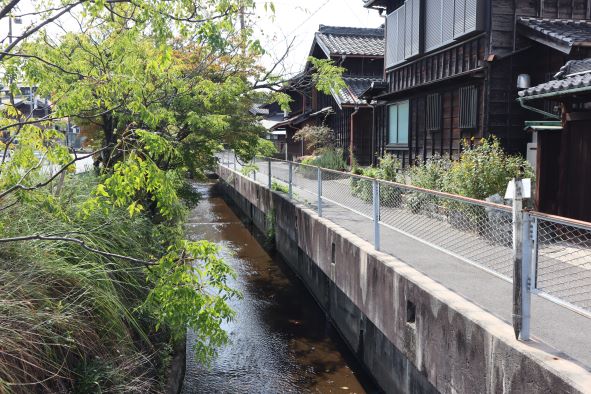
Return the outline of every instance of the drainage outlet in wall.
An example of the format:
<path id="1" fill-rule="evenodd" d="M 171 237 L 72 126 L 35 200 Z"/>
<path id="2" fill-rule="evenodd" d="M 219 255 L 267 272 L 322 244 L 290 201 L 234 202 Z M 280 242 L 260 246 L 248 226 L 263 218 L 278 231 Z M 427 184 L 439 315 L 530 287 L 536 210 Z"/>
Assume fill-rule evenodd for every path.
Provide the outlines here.
<path id="1" fill-rule="evenodd" d="M 412 302 L 409 300 L 407 300 L 406 305 L 406 323 L 414 326 L 416 322 L 416 305 Z"/>

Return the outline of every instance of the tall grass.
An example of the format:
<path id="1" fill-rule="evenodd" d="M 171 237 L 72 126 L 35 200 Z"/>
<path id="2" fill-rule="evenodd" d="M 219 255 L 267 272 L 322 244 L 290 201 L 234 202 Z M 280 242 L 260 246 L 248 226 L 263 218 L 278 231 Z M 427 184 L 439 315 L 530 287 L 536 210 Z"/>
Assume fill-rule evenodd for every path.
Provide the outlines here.
<path id="1" fill-rule="evenodd" d="M 154 346 L 147 318 L 138 312 L 147 292 L 143 267 L 129 262 L 98 256 L 71 242 L 26 241 L 0 244 L 0 392 L 25 393 L 36 391 L 63 392 L 154 392 L 159 390 L 157 377 L 161 348 Z M 56 197 L 33 198 L 4 211 L 0 217 L 0 236 L 7 237 L 28 234 L 51 234 L 79 238 L 94 248 L 145 259 L 158 254 L 166 239 L 179 229 L 153 225 L 150 220 L 139 215 L 130 218 L 126 210 L 112 210 L 107 214 L 98 211 L 83 219 L 78 213 L 95 179 L 91 176 L 77 176 L 69 179 L 63 194 Z"/>

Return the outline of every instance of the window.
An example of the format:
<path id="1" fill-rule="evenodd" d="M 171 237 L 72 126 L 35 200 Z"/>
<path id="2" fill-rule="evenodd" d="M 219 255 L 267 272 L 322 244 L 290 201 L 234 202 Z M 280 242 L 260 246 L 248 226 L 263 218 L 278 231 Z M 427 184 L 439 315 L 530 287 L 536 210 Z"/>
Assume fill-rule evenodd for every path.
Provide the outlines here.
<path id="1" fill-rule="evenodd" d="M 425 5 L 425 50 L 429 51 L 442 46 L 469 33 L 483 29 L 483 0 L 426 0 Z"/>
<path id="2" fill-rule="evenodd" d="M 472 128 L 472 129 L 477 127 L 478 110 L 478 88 L 475 86 L 467 86 L 459 89 L 460 100 L 459 127 L 465 129 Z"/>
<path id="3" fill-rule="evenodd" d="M 389 123 L 388 144 L 393 145 L 408 145 L 409 135 L 409 101 L 403 101 L 391 105 L 388 107 Z"/>
<path id="4" fill-rule="evenodd" d="M 441 128 L 441 95 L 438 93 L 427 95 L 426 104 L 426 129 L 429 131 L 439 131 Z"/>
<path id="5" fill-rule="evenodd" d="M 406 0 L 403 5 L 388 15 L 386 19 L 386 59 L 385 64 L 387 69 L 409 58 L 419 54 L 420 50 L 420 0 Z"/>

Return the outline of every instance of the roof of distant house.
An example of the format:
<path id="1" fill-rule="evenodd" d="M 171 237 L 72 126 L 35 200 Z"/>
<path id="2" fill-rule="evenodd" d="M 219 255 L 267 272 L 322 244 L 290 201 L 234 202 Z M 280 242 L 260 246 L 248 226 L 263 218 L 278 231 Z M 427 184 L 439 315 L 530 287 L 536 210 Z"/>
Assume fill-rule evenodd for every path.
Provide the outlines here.
<path id="1" fill-rule="evenodd" d="M 529 99 L 570 94 L 576 92 L 591 91 L 591 59 L 586 59 L 582 60 L 572 60 L 566 63 L 551 81 L 520 91 L 518 95 L 522 98 Z"/>
<path id="2" fill-rule="evenodd" d="M 270 114 L 269 109 L 264 107 L 265 104 L 256 103 L 255 102 L 249 111 L 252 115 L 268 115 Z"/>
<path id="3" fill-rule="evenodd" d="M 347 86 L 334 96 L 335 98 L 340 105 L 363 105 L 367 103 L 364 99 L 361 98 L 363 94 L 372 86 L 372 82 L 382 81 L 381 78 L 373 76 L 368 76 L 366 77 L 343 77 L 343 80 Z"/>
<path id="4" fill-rule="evenodd" d="M 591 46 L 591 21 L 585 20 L 559 19 L 531 18 L 527 17 L 520 17 L 517 22 L 520 28 L 520 32 L 527 37 L 533 40 L 561 51 L 569 55 L 573 47 L 587 46 Z"/>
<path id="5" fill-rule="evenodd" d="M 320 25 L 319 30 L 315 35 L 316 42 L 321 48 L 327 56 L 340 55 L 349 55 L 366 56 L 383 57 L 385 49 L 384 38 L 384 30 L 382 27 L 378 28 L 362 28 L 346 27 L 328 26 Z"/>

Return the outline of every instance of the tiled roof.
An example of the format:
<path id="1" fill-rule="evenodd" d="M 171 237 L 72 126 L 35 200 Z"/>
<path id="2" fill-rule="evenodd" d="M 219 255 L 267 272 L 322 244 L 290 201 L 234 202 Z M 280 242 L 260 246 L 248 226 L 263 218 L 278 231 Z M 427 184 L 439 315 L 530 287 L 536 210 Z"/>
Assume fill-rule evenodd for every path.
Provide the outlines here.
<path id="1" fill-rule="evenodd" d="M 517 21 L 521 28 L 521 32 L 526 36 L 531 39 L 556 48 L 567 54 L 571 51 L 572 47 L 587 45 L 591 44 L 591 21 L 583 20 L 557 19 L 527 18 L 523 17 Z"/>
<path id="2" fill-rule="evenodd" d="M 562 79 L 566 77 L 573 75 L 571 74 L 576 74 L 583 73 L 591 71 L 591 58 L 580 60 L 572 60 L 567 62 L 554 77 L 554 79 Z"/>
<path id="3" fill-rule="evenodd" d="M 359 28 L 328 26 L 321 25 L 315 36 L 318 44 L 328 56 L 335 55 L 352 55 L 375 56 L 383 56 L 385 51 L 384 46 L 384 28 Z"/>
<path id="4" fill-rule="evenodd" d="M 347 88 L 341 90 L 338 95 L 337 99 L 340 104 L 350 104 L 357 105 L 366 104 L 366 101 L 359 97 L 371 86 L 372 82 L 377 81 L 381 81 L 381 78 L 373 77 L 343 77 L 344 82 L 347 86 Z"/>
<path id="5" fill-rule="evenodd" d="M 555 79 L 550 81 L 524 90 L 519 92 L 519 96 L 525 98 L 534 98 L 537 96 L 545 94 L 553 94 L 558 95 L 563 94 L 567 94 L 574 89 L 587 88 L 591 91 L 591 59 L 575 60 L 567 62 L 555 76 Z"/>
<path id="6" fill-rule="evenodd" d="M 255 103 L 251 108 L 250 111 L 251 114 L 256 115 L 269 115 L 269 110 L 268 108 L 264 108 L 264 104 Z"/>

